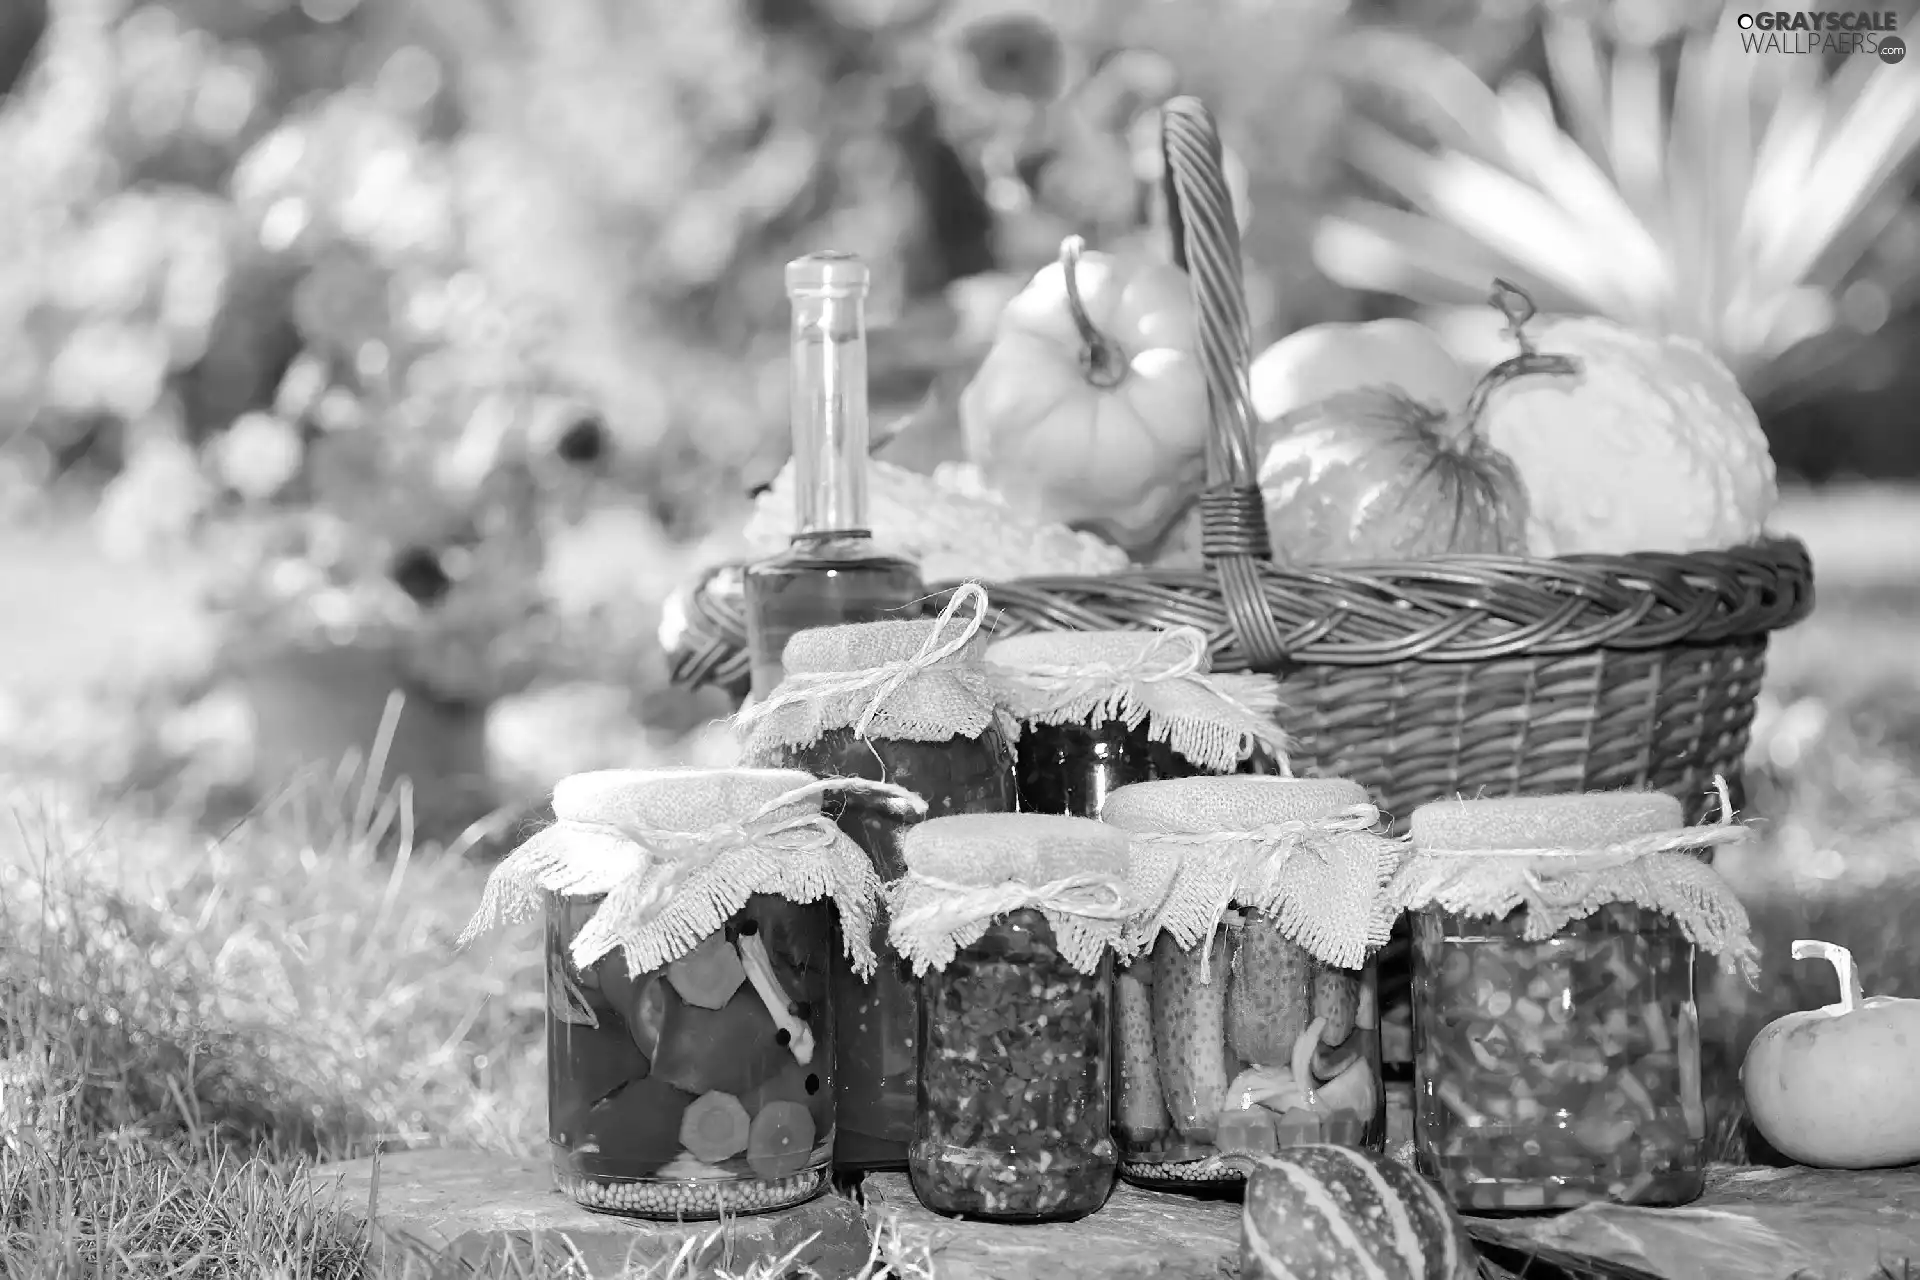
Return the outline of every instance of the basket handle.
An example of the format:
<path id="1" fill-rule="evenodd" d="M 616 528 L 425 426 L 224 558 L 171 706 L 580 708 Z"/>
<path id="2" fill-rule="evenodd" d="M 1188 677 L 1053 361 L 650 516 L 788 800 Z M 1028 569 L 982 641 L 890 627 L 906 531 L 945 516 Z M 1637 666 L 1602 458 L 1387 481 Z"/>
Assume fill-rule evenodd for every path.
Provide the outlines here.
<path id="1" fill-rule="evenodd" d="M 1286 663 L 1280 631 L 1264 596 L 1260 566 L 1272 557 L 1254 450 L 1254 414 L 1248 380 L 1252 343 L 1238 228 L 1225 175 L 1221 143 L 1212 115 L 1196 97 L 1171 98 L 1162 109 L 1163 193 L 1173 261 L 1189 275 L 1196 309 L 1200 360 L 1209 391 L 1210 425 L 1206 452 L 1207 486 L 1200 497 L 1203 553 L 1218 580 L 1231 631 L 1252 669 L 1274 671 Z"/>

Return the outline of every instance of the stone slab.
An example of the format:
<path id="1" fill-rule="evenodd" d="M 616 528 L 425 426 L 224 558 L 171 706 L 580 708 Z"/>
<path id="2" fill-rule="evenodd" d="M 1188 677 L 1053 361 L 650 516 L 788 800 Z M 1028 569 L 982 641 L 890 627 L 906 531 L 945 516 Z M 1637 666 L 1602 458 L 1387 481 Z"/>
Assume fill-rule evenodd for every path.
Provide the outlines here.
<path id="1" fill-rule="evenodd" d="M 1885 1280 L 1920 1274 L 1920 1165 L 1896 1170 L 1864 1172 L 1718 1167 L 1710 1170 L 1706 1194 L 1692 1205 L 1674 1209 L 1638 1209 L 1619 1206 L 1586 1206 L 1555 1218 L 1470 1219 L 1475 1238 L 1494 1244 L 1547 1251 L 1676 1280 Z"/>
<path id="2" fill-rule="evenodd" d="M 447 1149 L 394 1152 L 378 1157 L 378 1184 L 372 1276 L 380 1280 L 504 1280 L 526 1274 L 529 1261 L 573 1262 L 580 1280 L 607 1280 L 673 1259 L 692 1241 L 700 1248 L 691 1275 L 718 1264 L 742 1272 L 759 1260 L 784 1257 L 813 1235 L 796 1259 L 829 1278 L 853 1275 L 868 1256 L 870 1238 L 858 1204 L 831 1192 L 805 1206 L 771 1214 L 733 1218 L 722 1242 L 715 1223 L 654 1223 L 587 1212 L 553 1188 L 548 1161 Z M 314 1181 L 340 1211 L 366 1222 L 374 1188 L 375 1158 L 320 1166 Z"/>
<path id="3" fill-rule="evenodd" d="M 1241 1206 L 1237 1201 L 1207 1200 L 1145 1191 L 1121 1184 L 1100 1212 L 1072 1224 L 1010 1225 L 964 1222 L 931 1213 L 916 1200 L 905 1174 L 872 1174 L 863 1183 L 868 1222 L 876 1232 L 891 1220 L 911 1257 L 925 1250 L 937 1280 L 1075 1280 L 1098 1277 L 1122 1280 L 1220 1280 L 1239 1276 Z"/>

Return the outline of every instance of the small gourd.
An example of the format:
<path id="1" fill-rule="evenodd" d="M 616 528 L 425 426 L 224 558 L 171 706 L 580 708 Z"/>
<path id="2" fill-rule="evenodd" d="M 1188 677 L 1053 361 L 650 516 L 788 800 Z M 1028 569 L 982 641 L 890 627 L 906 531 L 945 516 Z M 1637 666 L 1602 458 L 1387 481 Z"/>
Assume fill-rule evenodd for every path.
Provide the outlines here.
<path id="1" fill-rule="evenodd" d="M 1315 1144 L 1288 1148 L 1280 1157 L 1255 1158 L 1244 1199 L 1240 1275 L 1245 1280 L 1471 1280 L 1478 1275 L 1478 1256 L 1461 1220 L 1438 1189 L 1407 1166 L 1372 1153 L 1345 1147 Z"/>
<path id="2" fill-rule="evenodd" d="M 1920 1048 L 1920 1000 L 1885 996 L 1865 997 L 1849 950 L 1821 941 L 1795 940 L 1791 948 L 1795 959 L 1818 958 L 1833 964 L 1839 978 L 1840 1000 L 1819 1009 L 1791 1012 L 1763 1027 L 1750 1045 L 1740 1072 L 1751 1118 L 1757 1129 L 1780 1153 L 1804 1165 L 1861 1170 L 1920 1162 L 1920 1071 L 1915 1071 L 1915 1054 Z"/>
<path id="3" fill-rule="evenodd" d="M 1296 564 L 1413 559 L 1446 554 L 1519 554 L 1523 552 L 1529 495 L 1512 461 L 1489 442 L 1482 425 L 1494 392 L 1518 380 L 1573 372 L 1570 362 L 1533 352 L 1520 330 L 1532 312 L 1517 289 L 1501 284 L 1494 300 L 1506 310 L 1521 352 L 1474 382 L 1428 329 L 1406 321 L 1314 327 L 1292 334 L 1264 352 L 1251 370 L 1254 405 L 1262 420 L 1259 481 L 1266 501 L 1270 545 L 1277 560 Z"/>
<path id="4" fill-rule="evenodd" d="M 1187 275 L 1173 266 L 1142 257 L 1124 258 L 1087 250 L 1077 235 L 1063 242 L 1059 260 L 1040 271 L 1003 311 L 994 344 L 960 399 L 959 415 L 967 454 L 992 487 L 1039 519 L 1091 530 L 1131 552 L 1151 547 L 1185 508 L 1202 483 L 1210 402 L 1197 350 L 1197 320 Z"/>

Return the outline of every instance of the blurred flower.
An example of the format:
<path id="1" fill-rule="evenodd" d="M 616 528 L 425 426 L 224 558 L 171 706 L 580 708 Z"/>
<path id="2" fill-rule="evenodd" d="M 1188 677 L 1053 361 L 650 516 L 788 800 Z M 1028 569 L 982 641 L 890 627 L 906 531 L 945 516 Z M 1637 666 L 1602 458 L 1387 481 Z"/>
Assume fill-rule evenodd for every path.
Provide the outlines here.
<path id="1" fill-rule="evenodd" d="M 297 429 L 285 419 L 268 413 L 251 412 L 236 420 L 215 442 L 218 472 L 229 486 L 249 501 L 265 501 L 283 489 L 299 471 L 305 450 Z"/>
<path id="2" fill-rule="evenodd" d="M 1845 322 L 1837 304 L 1856 279 L 1906 195 L 1901 181 L 1920 146 L 1920 77 L 1870 56 L 1850 57 L 1833 73 L 1816 57 L 1754 55 L 1743 48 L 1729 18 L 1718 27 L 1693 31 L 1681 41 L 1670 101 L 1657 51 L 1624 44 L 1608 49 L 1584 19 L 1551 18 L 1545 41 L 1554 94 L 1531 76 L 1515 76 L 1494 92 L 1449 54 L 1412 37 L 1374 30 L 1355 39 L 1356 58 L 1374 87 L 1402 104 L 1434 142 L 1421 146 L 1374 123 L 1356 122 L 1351 137 L 1351 163 L 1402 203 L 1355 199 L 1323 224 L 1315 244 L 1316 260 L 1338 282 L 1434 304 L 1479 302 L 1496 275 L 1527 286 L 1543 310 L 1601 314 L 1632 326 L 1696 336 L 1717 350 L 1757 400 L 1804 372 L 1782 358 Z M 1500 322 L 1491 316 L 1476 321 L 1488 333 Z"/>
<path id="3" fill-rule="evenodd" d="M 122 471 L 108 484 L 95 514 L 95 528 L 102 548 L 113 558 L 130 561 L 183 545 L 206 508 L 210 494 L 193 450 L 177 436 L 165 435 L 142 441 L 132 450 Z"/>

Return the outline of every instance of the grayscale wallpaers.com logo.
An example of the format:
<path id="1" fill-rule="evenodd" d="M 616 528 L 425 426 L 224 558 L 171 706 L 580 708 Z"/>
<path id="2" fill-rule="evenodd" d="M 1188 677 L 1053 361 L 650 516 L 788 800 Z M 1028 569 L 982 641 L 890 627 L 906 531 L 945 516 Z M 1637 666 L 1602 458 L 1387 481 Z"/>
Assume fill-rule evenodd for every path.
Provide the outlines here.
<path id="1" fill-rule="evenodd" d="M 1744 48 L 1751 53 L 1824 54 L 1862 53 L 1875 56 L 1888 65 L 1902 62 L 1907 48 L 1897 33 L 1898 15 L 1893 12 L 1768 11 L 1739 14 L 1737 22 Z"/>

